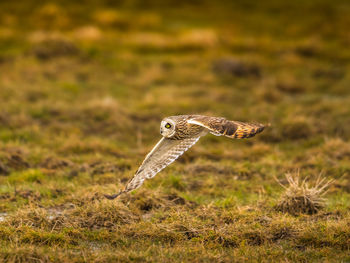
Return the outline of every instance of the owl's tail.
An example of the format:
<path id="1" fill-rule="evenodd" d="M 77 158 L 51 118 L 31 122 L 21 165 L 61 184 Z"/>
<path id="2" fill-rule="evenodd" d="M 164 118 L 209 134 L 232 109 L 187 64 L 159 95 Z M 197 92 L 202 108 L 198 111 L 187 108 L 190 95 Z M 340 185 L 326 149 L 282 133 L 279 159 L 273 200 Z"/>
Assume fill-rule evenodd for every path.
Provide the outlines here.
<path id="1" fill-rule="evenodd" d="M 260 133 L 264 130 L 265 126 L 261 124 L 255 123 L 246 123 L 242 122 L 234 121 L 236 128 L 235 132 L 230 136 L 228 137 L 239 139 L 249 138 L 254 136 L 259 133 Z"/>

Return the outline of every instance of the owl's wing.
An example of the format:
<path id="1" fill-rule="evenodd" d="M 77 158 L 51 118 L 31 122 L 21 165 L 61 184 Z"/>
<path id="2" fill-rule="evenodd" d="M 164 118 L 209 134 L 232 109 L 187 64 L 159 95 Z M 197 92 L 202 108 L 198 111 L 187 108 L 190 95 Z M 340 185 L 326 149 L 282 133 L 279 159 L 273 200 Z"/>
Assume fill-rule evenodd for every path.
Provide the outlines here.
<path id="1" fill-rule="evenodd" d="M 250 138 L 263 131 L 265 127 L 261 124 L 247 123 L 236 121 L 231 121 L 221 117 L 196 116 L 188 120 L 188 123 L 198 125 L 204 127 L 209 130 L 209 132 L 217 136 L 226 136 L 230 138 L 242 139 L 243 138 Z"/>
<path id="2" fill-rule="evenodd" d="M 149 179 L 153 177 L 159 172 L 170 164 L 174 161 L 199 140 L 200 136 L 195 137 L 181 140 L 174 140 L 163 137 L 156 145 L 146 157 L 141 165 L 136 172 L 134 176 L 128 183 L 125 188 L 125 189 L 114 195 L 104 195 L 109 199 L 113 199 L 117 197 L 121 194 L 131 191 L 139 187 L 143 184 L 144 180 Z"/>

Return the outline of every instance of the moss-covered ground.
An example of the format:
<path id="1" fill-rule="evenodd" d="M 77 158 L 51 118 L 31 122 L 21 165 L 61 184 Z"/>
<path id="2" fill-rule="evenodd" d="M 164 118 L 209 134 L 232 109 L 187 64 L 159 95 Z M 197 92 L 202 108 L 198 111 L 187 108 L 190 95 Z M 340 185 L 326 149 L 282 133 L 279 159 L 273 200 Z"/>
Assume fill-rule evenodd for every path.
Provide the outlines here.
<path id="1" fill-rule="evenodd" d="M 269 1 L 126 1 L 49 1 L 28 0 L 24 1 L 0 1 L 0 261 L 9 262 L 263 262 L 350 262 L 350 82 L 350 4 L 347 0 Z M 130 178 L 147 153 L 160 138 L 159 125 L 162 118 L 171 115 L 194 113 L 225 117 L 232 120 L 253 121 L 272 124 L 261 134 L 248 140 L 234 140 L 209 135 L 203 138 L 181 158 L 137 190 L 114 201 L 107 200 L 102 195 L 117 192 Z M 313 215 L 281 213 L 276 208 L 284 190 L 277 180 L 286 185 L 285 173 L 298 173 L 303 178 L 308 177 L 311 184 L 320 176 L 334 180 L 326 195 L 325 207 Z"/>

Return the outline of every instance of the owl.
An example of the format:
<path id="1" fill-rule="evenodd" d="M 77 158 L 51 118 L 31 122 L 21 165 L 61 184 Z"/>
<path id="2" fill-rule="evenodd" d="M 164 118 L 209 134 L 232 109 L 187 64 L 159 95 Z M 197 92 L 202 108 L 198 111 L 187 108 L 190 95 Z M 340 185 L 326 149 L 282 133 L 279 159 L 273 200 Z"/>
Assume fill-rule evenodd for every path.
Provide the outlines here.
<path id="1" fill-rule="evenodd" d="M 224 136 L 237 139 L 250 138 L 264 130 L 264 125 L 260 124 L 247 123 L 236 121 L 231 121 L 221 117 L 213 117 L 198 115 L 181 115 L 177 116 L 172 116 L 164 118 L 161 122 L 160 129 L 160 133 L 163 137 L 159 141 L 145 158 L 143 162 L 136 172 L 134 176 L 127 184 L 124 189 L 113 195 L 105 195 L 106 198 L 113 199 L 124 193 L 129 192 L 140 187 L 146 179 L 150 179 L 174 161 L 197 142 L 200 138 L 208 133 L 218 136 Z"/>

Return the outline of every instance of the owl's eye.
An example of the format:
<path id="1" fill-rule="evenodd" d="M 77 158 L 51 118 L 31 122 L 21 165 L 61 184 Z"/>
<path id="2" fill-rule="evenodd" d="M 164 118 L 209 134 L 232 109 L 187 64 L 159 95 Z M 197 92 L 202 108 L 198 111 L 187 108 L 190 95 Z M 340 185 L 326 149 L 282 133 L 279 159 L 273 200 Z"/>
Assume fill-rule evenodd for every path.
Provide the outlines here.
<path id="1" fill-rule="evenodd" d="M 171 124 L 170 123 L 166 123 L 165 128 L 169 129 L 170 127 L 171 129 Z"/>

